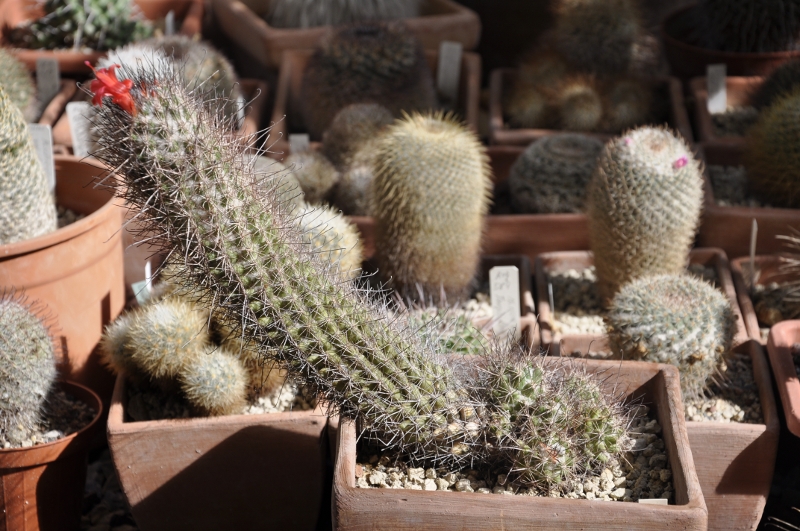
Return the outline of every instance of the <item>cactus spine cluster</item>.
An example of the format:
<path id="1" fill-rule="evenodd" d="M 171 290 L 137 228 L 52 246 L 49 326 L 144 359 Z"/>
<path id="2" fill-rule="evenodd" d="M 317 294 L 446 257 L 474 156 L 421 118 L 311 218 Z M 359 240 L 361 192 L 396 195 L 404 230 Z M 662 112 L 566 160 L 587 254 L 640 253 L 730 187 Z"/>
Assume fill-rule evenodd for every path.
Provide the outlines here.
<path id="1" fill-rule="evenodd" d="M 592 178 L 587 193 L 587 212 L 589 219 L 590 246 L 593 252 L 601 297 L 610 300 L 622 285 L 637 278 L 659 274 L 681 274 L 687 265 L 688 253 L 698 227 L 703 195 L 701 168 L 686 143 L 665 128 L 643 127 L 628 132 L 606 144 Z"/>
<path id="2" fill-rule="evenodd" d="M 385 106 L 395 116 L 399 116 L 401 111 L 411 112 L 433 109 L 436 104 L 436 96 L 431 73 L 426 61 L 421 43 L 415 35 L 409 33 L 402 22 L 374 23 L 343 27 L 322 42 L 320 47 L 310 59 L 305 71 L 301 89 L 303 105 L 302 112 L 305 124 L 312 138 L 319 139 L 340 110 L 348 105 L 356 103 L 376 103 Z"/>
<path id="3" fill-rule="evenodd" d="M 745 53 L 760 53 L 777 52 L 797 49 L 800 41 L 800 0 L 701 0 L 693 12 L 695 30 L 694 37 L 701 46 L 721 51 Z"/>
<path id="4" fill-rule="evenodd" d="M 479 259 L 484 218 L 488 211 L 491 189 L 487 156 L 476 135 L 448 116 L 415 114 L 397 122 L 382 136 L 376 152 L 376 172 L 371 191 L 372 207 L 376 224 L 376 256 L 382 272 L 402 294 L 414 296 L 419 287 L 432 294 L 442 291 L 450 295 L 461 296 L 474 278 Z"/>
<path id="5" fill-rule="evenodd" d="M 511 471 L 522 483 L 539 488 L 545 486 L 526 473 L 545 466 L 560 449 L 549 445 L 553 438 L 537 439 L 532 430 L 539 404 L 524 397 L 513 398 L 515 415 L 506 414 L 509 398 L 480 385 L 494 374 L 503 375 L 517 367 L 516 354 L 508 345 L 489 358 L 480 379 L 471 371 L 455 371 L 449 366 L 436 338 L 417 328 L 410 328 L 405 319 L 393 318 L 377 293 L 367 297 L 358 286 L 343 282 L 315 253 L 308 253 L 290 219 L 293 210 L 277 202 L 277 196 L 259 198 L 252 195 L 252 165 L 243 162 L 243 146 L 215 124 L 213 116 L 177 83 L 162 83 L 142 92 L 138 81 L 130 93 L 139 112 L 134 116 L 106 98 L 99 113 L 101 156 L 124 177 L 125 198 L 142 210 L 142 216 L 180 265 L 177 273 L 182 281 L 192 283 L 209 295 L 204 299 L 230 328 L 263 358 L 277 362 L 293 378 L 312 387 L 314 392 L 340 414 L 357 421 L 366 440 L 397 451 L 412 463 L 439 463 L 453 466 L 470 462 L 492 464 L 522 463 L 528 468 Z M 571 372 L 564 371 L 552 391 L 564 399 L 584 400 L 573 391 Z M 593 459 L 582 459 L 566 472 L 599 474 Z M 597 392 L 598 399 L 616 412 L 622 401 L 610 394 Z M 591 437 L 568 421 L 558 428 L 577 430 L 572 435 L 578 442 Z M 625 427 L 627 419 L 620 413 L 597 421 Z M 513 382 L 516 389 L 527 389 L 524 373 Z M 608 444 L 608 453 L 620 450 Z M 478 167 L 486 164 L 479 156 Z"/>
<path id="6" fill-rule="evenodd" d="M 407 18 L 418 16 L 420 0 L 327 0 L 323 2 L 315 0 L 272 0 L 268 19 L 270 25 L 281 28 L 303 28 L 329 25 L 333 26 L 379 20 L 389 20 Z"/>
<path id="7" fill-rule="evenodd" d="M 512 166 L 508 179 L 512 205 L 518 213 L 562 213 L 583 211 L 586 189 L 603 146 L 600 140 L 580 134 L 567 133 L 545 137 L 529 146 Z"/>
<path id="8" fill-rule="evenodd" d="M 0 47 L 0 85 L 5 91 L 12 104 L 19 108 L 27 122 L 32 122 L 36 120 L 38 113 L 38 107 L 35 95 L 36 91 L 33 79 L 24 64 L 18 61 L 11 53 Z"/>
<path id="9" fill-rule="evenodd" d="M 0 246 L 29 239 L 57 230 L 57 219 L 55 203 L 50 191 L 46 177 L 36 154 L 22 112 L 11 102 L 4 89 L 0 86 L 0 177 L 0 237 Z"/>
<path id="10" fill-rule="evenodd" d="M 680 369 L 682 390 L 685 397 L 697 396 L 705 389 L 706 383 L 718 368 L 721 359 L 731 348 L 736 329 L 736 319 L 730 304 L 722 292 L 706 282 L 686 274 L 682 275 L 660 275 L 636 279 L 622 287 L 612 301 L 606 318 L 612 354 L 623 358 L 673 364 Z"/>
<path id="11" fill-rule="evenodd" d="M 35 314 L 35 309 L 22 298 L 3 293 L 0 297 L 0 439 L 4 439 L 14 445 L 20 445 L 37 426 L 46 397 L 56 377 L 56 362 L 53 343 L 47 328 Z"/>
<path id="12" fill-rule="evenodd" d="M 348 278 L 355 278 L 359 276 L 363 257 L 363 249 L 357 228 L 346 220 L 343 216 L 331 207 L 314 207 L 306 205 L 297 212 L 298 220 L 298 225 L 302 232 L 304 240 L 312 246 L 313 250 L 321 254 L 322 258 Z"/>

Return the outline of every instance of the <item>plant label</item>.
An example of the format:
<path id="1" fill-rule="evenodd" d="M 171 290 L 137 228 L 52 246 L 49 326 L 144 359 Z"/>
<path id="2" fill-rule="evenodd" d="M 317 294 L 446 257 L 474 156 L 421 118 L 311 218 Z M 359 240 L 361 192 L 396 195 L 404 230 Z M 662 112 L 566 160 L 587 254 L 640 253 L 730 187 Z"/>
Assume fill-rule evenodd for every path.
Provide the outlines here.
<path id="1" fill-rule="evenodd" d="M 74 156 L 82 158 L 89 156 L 96 148 L 91 131 L 91 120 L 95 114 L 94 107 L 88 102 L 71 102 L 66 105 L 66 111 L 69 123 L 72 140 Z"/>
<path id="2" fill-rule="evenodd" d="M 668 499 L 661 498 L 657 498 L 655 499 L 640 499 L 639 498 L 638 503 L 642 504 L 657 505 L 668 505 Z"/>
<path id="3" fill-rule="evenodd" d="M 136 282 L 131 285 L 132 290 L 136 298 L 139 305 L 144 305 L 149 299 L 151 295 L 152 269 L 151 262 L 148 260 L 145 265 L 145 279 L 141 281 Z"/>
<path id="4" fill-rule="evenodd" d="M 514 339 L 519 339 L 520 335 L 519 325 L 520 317 L 519 269 L 515 266 L 496 266 L 489 271 L 490 283 L 490 295 L 493 314 L 492 327 L 496 336 L 501 338 L 513 333 Z"/>
<path id="5" fill-rule="evenodd" d="M 708 103 L 707 101 L 708 112 L 712 114 L 720 114 L 725 112 L 727 108 L 726 77 L 726 64 L 713 64 L 707 66 L 707 81 Z"/>
<path id="6" fill-rule="evenodd" d="M 37 93 L 38 99 L 44 107 L 46 106 L 60 90 L 60 73 L 58 61 L 53 58 L 37 58 L 36 63 Z"/>
<path id="7" fill-rule="evenodd" d="M 53 150 L 52 131 L 50 125 L 32 124 L 28 124 L 30 135 L 32 139 L 37 156 L 43 168 L 51 193 L 55 193 L 55 187 L 56 183 L 55 176 L 55 170 L 53 154 Z"/>
<path id="8" fill-rule="evenodd" d="M 448 105 L 454 106 L 458 100 L 459 86 L 463 48 L 462 44 L 449 41 L 443 41 L 440 45 L 437 72 L 437 88 L 439 93 Z"/>
<path id="9" fill-rule="evenodd" d="M 242 95 L 237 96 L 237 129 L 243 129 L 246 115 L 246 108 L 247 104 L 246 101 Z"/>
<path id="10" fill-rule="evenodd" d="M 175 26 L 175 14 L 174 10 L 170 10 L 167 14 L 165 18 L 165 36 L 171 36 L 175 35 L 176 31 Z"/>
<path id="11" fill-rule="evenodd" d="M 310 147 L 310 138 L 308 134 L 289 134 L 289 141 L 291 153 L 298 153 L 308 151 Z"/>

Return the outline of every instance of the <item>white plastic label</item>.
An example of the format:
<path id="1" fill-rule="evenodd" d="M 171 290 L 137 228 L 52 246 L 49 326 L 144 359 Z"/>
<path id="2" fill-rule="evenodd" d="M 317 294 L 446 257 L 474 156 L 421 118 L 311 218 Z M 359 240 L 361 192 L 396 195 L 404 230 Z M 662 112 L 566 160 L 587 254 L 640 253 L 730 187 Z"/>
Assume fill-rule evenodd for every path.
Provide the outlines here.
<path id="1" fill-rule="evenodd" d="M 167 14 L 165 18 L 165 35 L 170 36 L 175 35 L 176 31 L 175 26 L 175 14 L 174 10 L 170 10 Z"/>
<path id="2" fill-rule="evenodd" d="M 46 106 L 60 90 L 60 73 L 58 61 L 53 58 L 38 58 L 36 61 L 36 70 L 38 98 L 42 105 Z"/>
<path id="3" fill-rule="evenodd" d="M 642 504 L 655 505 L 668 505 L 668 499 L 661 498 L 657 498 L 655 499 L 640 499 L 639 498 L 638 503 Z"/>
<path id="4" fill-rule="evenodd" d="M 151 263 L 149 260 L 145 265 L 145 279 L 132 284 L 131 287 L 139 304 L 143 305 L 150 299 L 152 288 L 152 270 Z"/>
<path id="5" fill-rule="evenodd" d="M 91 126 L 91 120 L 95 113 L 95 110 L 89 102 L 69 102 L 66 107 L 66 111 L 70 127 L 74 156 L 81 158 L 89 156 L 95 149 L 95 144 L 92 137 Z"/>
<path id="6" fill-rule="evenodd" d="M 310 146 L 310 138 L 308 134 L 289 134 L 289 141 L 291 153 L 297 153 L 309 150 Z"/>
<path id="7" fill-rule="evenodd" d="M 52 131 L 50 125 L 32 124 L 28 124 L 29 130 L 37 156 L 42 166 L 49 185 L 50 192 L 55 193 L 55 173 L 53 153 Z"/>
<path id="8" fill-rule="evenodd" d="M 519 270 L 516 266 L 496 266 L 489 271 L 490 283 L 490 294 L 493 313 L 492 327 L 496 336 L 501 338 L 513 332 L 515 340 L 520 336 L 519 324 L 520 318 Z"/>
<path id="9" fill-rule="evenodd" d="M 437 72 L 437 88 L 440 95 L 450 104 L 455 104 L 458 100 L 459 86 L 461 71 L 461 63 L 463 51 L 463 47 L 461 43 L 447 41 L 443 41 L 440 45 Z"/>
<path id="10" fill-rule="evenodd" d="M 237 113 L 237 129 L 243 129 L 246 115 L 246 101 L 242 95 L 239 95 L 237 99 L 237 104 L 238 108 Z"/>
<path id="11" fill-rule="evenodd" d="M 714 114 L 724 113 L 727 108 L 726 75 L 726 64 L 713 64 L 707 66 L 707 83 L 708 101 L 707 105 L 709 113 Z"/>

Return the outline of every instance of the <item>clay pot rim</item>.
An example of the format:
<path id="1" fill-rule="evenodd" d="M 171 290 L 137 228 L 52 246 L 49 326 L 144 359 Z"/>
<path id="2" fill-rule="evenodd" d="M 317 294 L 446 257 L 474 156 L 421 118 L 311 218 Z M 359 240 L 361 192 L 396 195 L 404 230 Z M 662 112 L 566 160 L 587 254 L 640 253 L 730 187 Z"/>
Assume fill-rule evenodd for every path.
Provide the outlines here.
<path id="1" fill-rule="evenodd" d="M 696 6 L 698 4 L 693 4 L 677 9 L 667 16 L 661 24 L 660 32 L 663 39 L 672 46 L 679 48 L 688 53 L 698 53 L 715 56 L 724 59 L 791 59 L 789 58 L 800 56 L 800 50 L 794 51 L 764 52 L 737 52 L 721 51 L 690 44 L 683 41 L 672 35 L 667 31 L 667 27 L 678 18 Z"/>
<path id="2" fill-rule="evenodd" d="M 771 328 L 767 344 L 767 349 L 775 378 L 775 382 L 782 400 L 788 431 L 800 438 L 800 376 L 794 366 L 790 349 L 791 345 L 786 341 L 797 335 L 797 331 L 800 321 L 796 320 L 785 320 L 776 324 Z"/>
<path id="3" fill-rule="evenodd" d="M 93 229 L 102 223 L 109 210 L 124 206 L 124 204 L 120 198 L 113 196 L 104 205 L 82 219 L 49 233 L 34 238 L 0 246 L 0 258 L 6 259 L 16 256 L 30 253 L 38 250 L 56 245 L 79 236 Z M 55 163 L 61 162 L 72 166 L 82 164 L 107 172 L 108 168 L 98 161 L 92 161 L 81 159 L 71 155 L 54 155 Z"/>

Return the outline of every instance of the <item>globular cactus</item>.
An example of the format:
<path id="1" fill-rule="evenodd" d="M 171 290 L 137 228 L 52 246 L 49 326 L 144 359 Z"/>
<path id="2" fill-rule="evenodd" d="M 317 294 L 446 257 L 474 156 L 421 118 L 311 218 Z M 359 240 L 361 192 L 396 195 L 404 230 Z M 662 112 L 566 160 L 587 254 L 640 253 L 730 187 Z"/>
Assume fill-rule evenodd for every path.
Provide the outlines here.
<path id="1" fill-rule="evenodd" d="M 306 205 L 305 196 L 299 181 L 293 172 L 282 163 L 264 156 L 258 156 L 253 158 L 254 188 L 258 194 L 277 194 L 284 203 L 292 203 L 299 207 Z"/>
<path id="2" fill-rule="evenodd" d="M 38 159 L 23 114 L 10 100 L 4 89 L 0 85 L 0 177 L 0 246 L 37 237 L 57 230 L 57 210 L 44 171 Z"/>
<path id="3" fill-rule="evenodd" d="M 658 275 L 636 279 L 622 287 L 613 299 L 606 317 L 610 347 L 613 355 L 620 358 L 673 364 L 679 368 L 682 388 L 685 397 L 696 397 L 705 389 L 707 381 L 717 370 L 723 355 L 730 351 L 736 330 L 736 318 L 728 300 L 722 292 L 706 282 L 689 275 Z"/>
<path id="4" fill-rule="evenodd" d="M 40 113 L 36 98 L 36 89 L 31 75 L 23 63 L 16 59 L 11 53 L 0 47 L 0 85 L 5 91 L 12 104 L 16 106 L 22 113 L 27 122 L 34 122 Z"/>
<path id="5" fill-rule="evenodd" d="M 472 371 L 454 371 L 434 334 L 407 325 L 407 321 L 392 314 L 379 293 L 364 294 L 361 287 L 343 281 L 314 253 L 309 253 L 291 219 L 295 208 L 283 206 L 276 195 L 256 198 L 251 187 L 252 165 L 242 162 L 243 146 L 217 125 L 212 115 L 177 83 L 164 83 L 142 90 L 137 82 L 131 90 L 136 115 L 105 99 L 98 116 L 104 160 L 120 176 L 127 201 L 142 209 L 142 219 L 179 261 L 178 274 L 180 281 L 200 286 L 211 295 L 204 300 L 215 314 L 265 360 L 277 362 L 298 384 L 307 385 L 314 394 L 345 418 L 353 419 L 362 430 L 362 439 L 399 453 L 411 463 L 457 466 L 469 463 L 508 464 L 519 453 L 540 442 L 509 435 L 510 425 L 496 421 L 504 413 L 504 398 L 491 392 Z M 513 471 L 527 487 L 544 488 L 528 471 L 545 466 L 552 457 L 547 451 L 524 462 L 527 469 Z M 480 185 L 467 196 L 479 198 L 484 211 L 488 182 L 485 157 L 478 154 L 468 165 L 480 174 Z M 524 360 L 510 344 L 503 344 L 487 361 L 495 361 L 498 368 Z M 459 128 L 450 122 L 421 117 L 408 120 L 439 123 L 428 135 L 429 140 Z M 589 460 L 575 465 L 590 475 L 601 471 Z M 606 393 L 601 397 L 614 406 L 622 400 Z M 615 419 L 624 427 L 628 420 L 621 414 Z M 578 439 L 590 439 L 579 432 L 585 427 L 576 426 Z M 567 386 L 554 386 L 554 393 L 561 393 Z M 461 166 L 465 159 L 454 159 Z M 521 421 L 534 419 L 523 415 Z"/>
<path id="6" fill-rule="evenodd" d="M 338 112 L 348 105 L 356 103 L 375 103 L 385 106 L 396 117 L 403 111 L 409 112 L 433 109 L 436 105 L 436 95 L 431 72 L 427 64 L 421 44 L 417 37 L 409 32 L 401 22 L 387 23 L 373 23 L 343 27 L 324 40 L 309 61 L 304 74 L 301 90 L 302 112 L 305 125 L 312 138 L 319 140 Z"/>
<path id="7" fill-rule="evenodd" d="M 566 77 L 552 93 L 552 105 L 557 111 L 556 125 L 560 129 L 570 131 L 594 131 L 599 128 L 603 115 L 603 102 L 593 77 L 579 75 Z"/>
<path id="8" fill-rule="evenodd" d="M 303 240 L 309 243 L 313 252 L 319 253 L 322 259 L 347 278 L 355 278 L 360 275 L 363 258 L 363 248 L 358 229 L 332 208 L 328 207 L 316 207 L 307 205 L 296 212 L 298 225 L 303 234 Z"/>
<path id="9" fill-rule="evenodd" d="M 792 208 L 800 207 L 800 158 L 797 146 L 800 139 L 800 86 L 789 94 L 777 100 L 770 106 L 762 110 L 757 121 L 748 133 L 744 161 L 751 187 L 759 195 L 774 205 Z"/>
<path id="10" fill-rule="evenodd" d="M 206 346 L 192 363 L 187 366 L 178 376 L 181 390 L 189 403 L 210 415 L 226 415 L 240 412 L 245 404 L 246 391 L 248 383 L 248 377 L 242 362 L 234 355 L 223 350 L 218 347 Z"/>
<path id="11" fill-rule="evenodd" d="M 698 227 L 703 195 L 703 185 L 701 168 L 686 143 L 667 129 L 654 127 L 643 127 L 627 132 L 607 143 L 601 155 L 587 191 L 587 212 L 589 220 L 590 245 L 594 255 L 600 293 L 604 299 L 609 300 L 623 284 L 638 278 L 658 274 L 680 274 L 688 263 L 688 252 Z"/>
<path id="12" fill-rule="evenodd" d="M 491 188 L 487 156 L 476 135 L 448 116 L 415 114 L 395 123 L 382 137 L 376 153 L 375 176 L 371 189 L 372 207 L 376 225 L 376 255 L 381 271 L 405 295 L 415 295 L 418 285 L 432 294 L 441 291 L 453 295 L 462 295 L 473 279 L 480 255 L 482 228 L 489 207 Z"/>
<path id="13" fill-rule="evenodd" d="M 366 143 L 352 158 L 349 165 L 342 173 L 338 183 L 333 191 L 332 201 L 335 206 L 341 209 L 344 214 L 354 216 L 371 216 L 370 199 L 370 190 L 374 179 L 377 144 L 377 140 Z"/>
<path id="14" fill-rule="evenodd" d="M 395 120 L 390 111 L 381 105 L 368 103 L 366 104 L 353 104 L 346 107 L 336 114 L 327 131 L 323 134 L 321 151 L 334 165 L 340 171 L 344 171 L 351 163 L 354 156 L 364 145 L 372 140 L 383 130 Z"/>
<path id="15" fill-rule="evenodd" d="M 554 127 L 557 114 L 557 109 L 553 107 L 553 99 L 551 95 L 557 86 L 561 84 L 569 73 L 569 67 L 561 55 L 552 52 L 542 51 L 524 58 L 517 70 L 517 76 L 505 104 L 505 112 L 509 117 L 510 124 L 514 127 L 527 128 L 547 128 Z"/>
<path id="16" fill-rule="evenodd" d="M 56 378 L 56 361 L 53 342 L 47 328 L 40 318 L 35 315 L 37 308 L 33 307 L 23 298 L 5 293 L 0 296 L 0 439 L 4 439 L 14 445 L 20 445 L 37 426 L 45 400 Z"/>
<path id="17" fill-rule="evenodd" d="M 603 122 L 600 129 L 608 133 L 617 134 L 628 129 L 645 124 L 653 117 L 654 97 L 654 88 L 645 81 L 635 78 L 619 78 L 610 82 L 602 92 L 604 100 L 603 104 L 604 108 Z"/>
<path id="18" fill-rule="evenodd" d="M 414 17 L 419 15 L 420 0 L 328 0 L 321 2 L 314 0 L 272 0 L 267 20 L 271 26 L 282 28 L 304 28 L 320 26 L 334 26 L 379 20 L 390 20 Z"/>
<path id="19" fill-rule="evenodd" d="M 286 167 L 290 169 L 292 174 L 299 184 L 306 202 L 310 204 L 318 204 L 325 199 L 340 179 L 340 174 L 329 160 L 322 154 L 316 151 L 305 151 L 303 152 L 293 153 L 285 159 L 284 163 Z"/>
<path id="20" fill-rule="evenodd" d="M 604 145 L 601 141 L 585 135 L 566 133 L 545 137 L 531 144 L 519 157 L 511 168 L 508 179 L 508 184 L 511 195 L 511 204 L 516 211 L 522 213 L 562 213 L 583 211 L 586 189 Z"/>
<path id="21" fill-rule="evenodd" d="M 744 53 L 763 53 L 796 50 L 800 44 L 800 0 L 701 0 L 692 12 L 694 27 L 693 38 L 700 46 L 721 51 Z"/>
<path id="22" fill-rule="evenodd" d="M 794 92 L 800 85 L 800 60 L 792 60 L 783 64 L 771 73 L 755 91 L 751 98 L 752 105 L 758 109 L 762 110 L 768 107 L 778 100 Z"/>

